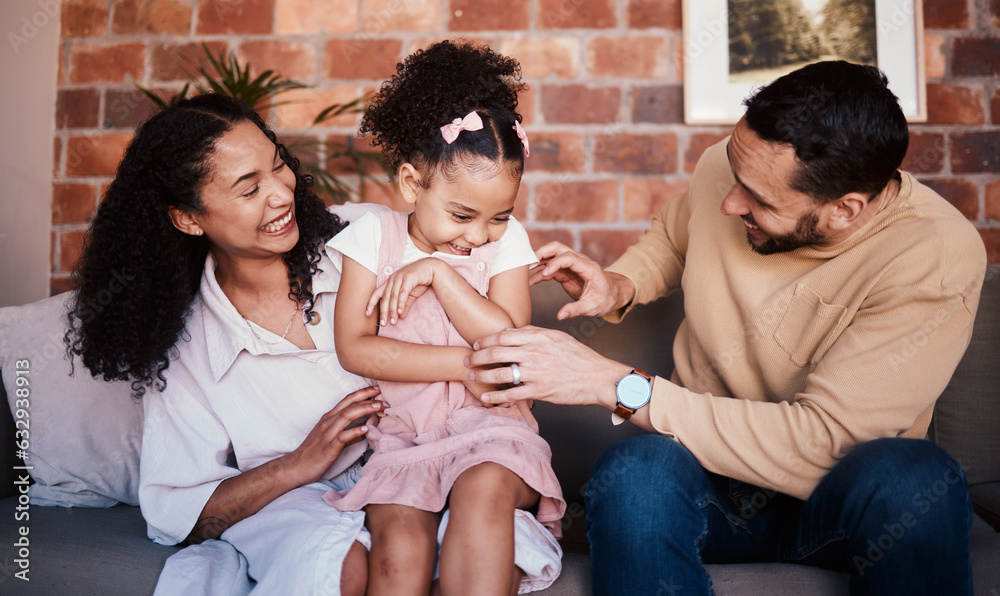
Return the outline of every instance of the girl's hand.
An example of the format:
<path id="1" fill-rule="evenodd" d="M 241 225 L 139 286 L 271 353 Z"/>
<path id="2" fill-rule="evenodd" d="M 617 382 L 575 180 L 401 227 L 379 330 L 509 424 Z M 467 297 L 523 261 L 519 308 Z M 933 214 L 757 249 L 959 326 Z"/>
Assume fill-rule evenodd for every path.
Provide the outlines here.
<path id="1" fill-rule="evenodd" d="M 368 428 L 365 423 L 348 428 L 355 421 L 371 422 L 371 416 L 382 416 L 388 404 L 374 399 L 379 393 L 379 388 L 367 387 L 349 394 L 331 410 L 324 414 L 299 447 L 288 456 L 291 469 L 297 480 L 299 486 L 316 481 L 327 471 L 346 446 L 357 442 L 364 438 Z"/>
<path id="2" fill-rule="evenodd" d="M 371 316 L 377 303 L 379 307 L 379 326 L 385 326 L 389 324 L 396 324 L 397 320 L 405 317 L 412 303 L 430 287 L 432 286 L 438 266 L 448 266 L 437 258 L 427 257 L 405 266 L 395 272 L 381 285 L 376 288 L 369 299 L 365 312 L 366 316 Z"/>

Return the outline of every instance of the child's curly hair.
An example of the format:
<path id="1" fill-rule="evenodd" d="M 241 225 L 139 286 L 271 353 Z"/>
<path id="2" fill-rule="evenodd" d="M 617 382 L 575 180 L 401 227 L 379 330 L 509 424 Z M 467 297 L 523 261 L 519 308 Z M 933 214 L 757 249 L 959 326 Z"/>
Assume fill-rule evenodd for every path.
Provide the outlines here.
<path id="1" fill-rule="evenodd" d="M 412 54 L 397 65 L 396 75 L 384 83 L 365 111 L 358 134 L 373 134 L 373 145 L 381 148 L 389 172 L 394 175 L 403 163 L 410 162 L 424 174 L 420 182 L 427 187 L 434 173 L 440 171 L 446 178 L 457 163 L 468 166 L 483 158 L 495 163 L 506 163 L 512 176 L 519 177 L 523 170 L 524 148 L 513 126 L 522 119 L 516 111 L 518 94 L 528 86 L 520 81 L 520 65 L 516 60 L 496 53 L 487 46 L 443 41 Z M 458 118 L 462 118 L 475 109 L 483 120 L 483 130 L 463 131 L 451 145 L 444 141 L 440 128 Z"/>

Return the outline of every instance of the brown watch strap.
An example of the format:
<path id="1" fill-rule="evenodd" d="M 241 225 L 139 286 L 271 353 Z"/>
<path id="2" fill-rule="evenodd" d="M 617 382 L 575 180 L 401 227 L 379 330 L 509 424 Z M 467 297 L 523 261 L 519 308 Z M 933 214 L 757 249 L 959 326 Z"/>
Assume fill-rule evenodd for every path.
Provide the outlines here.
<path id="1" fill-rule="evenodd" d="M 628 420 L 634 411 L 618 403 L 613 413 L 618 416 L 624 420 Z"/>

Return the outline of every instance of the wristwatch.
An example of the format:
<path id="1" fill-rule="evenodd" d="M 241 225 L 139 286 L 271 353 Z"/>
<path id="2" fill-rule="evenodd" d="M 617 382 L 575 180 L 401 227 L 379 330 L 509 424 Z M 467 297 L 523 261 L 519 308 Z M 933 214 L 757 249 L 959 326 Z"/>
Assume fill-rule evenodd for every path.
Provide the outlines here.
<path id="1" fill-rule="evenodd" d="M 636 410 L 649 402 L 651 395 L 651 387 L 652 377 L 640 369 L 633 369 L 630 373 L 621 378 L 616 384 L 617 405 L 612 415 L 613 424 L 618 425 L 628 419 Z"/>

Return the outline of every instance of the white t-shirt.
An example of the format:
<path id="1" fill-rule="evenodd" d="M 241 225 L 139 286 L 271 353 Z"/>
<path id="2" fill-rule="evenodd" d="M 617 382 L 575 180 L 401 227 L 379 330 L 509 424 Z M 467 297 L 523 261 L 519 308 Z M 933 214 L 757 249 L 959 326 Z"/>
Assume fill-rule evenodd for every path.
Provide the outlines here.
<path id="1" fill-rule="evenodd" d="M 381 221 L 377 213 L 369 212 L 356 219 L 345 229 L 327 242 L 327 247 L 335 250 L 328 252 L 338 270 L 342 272 L 342 258 L 345 254 L 373 273 L 377 273 L 378 258 L 382 239 Z M 512 216 L 504 233 L 498 241 L 497 251 L 491 267 L 491 277 L 503 272 L 522 266 L 534 264 L 538 262 L 532 249 L 525 228 Z M 434 256 L 444 259 L 468 259 L 469 256 L 438 252 L 429 254 L 416 247 L 408 234 L 403 257 L 403 264 L 409 264 L 423 258 Z"/>

